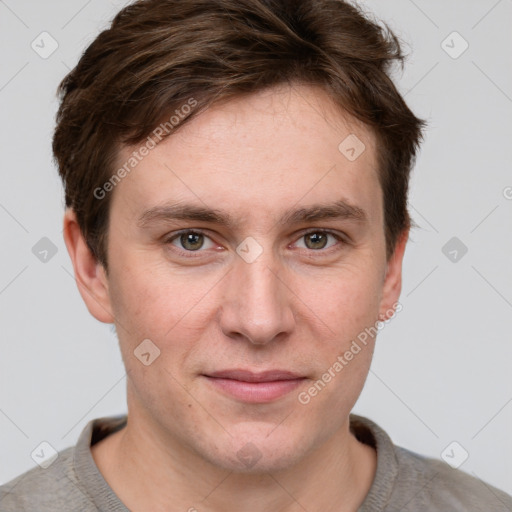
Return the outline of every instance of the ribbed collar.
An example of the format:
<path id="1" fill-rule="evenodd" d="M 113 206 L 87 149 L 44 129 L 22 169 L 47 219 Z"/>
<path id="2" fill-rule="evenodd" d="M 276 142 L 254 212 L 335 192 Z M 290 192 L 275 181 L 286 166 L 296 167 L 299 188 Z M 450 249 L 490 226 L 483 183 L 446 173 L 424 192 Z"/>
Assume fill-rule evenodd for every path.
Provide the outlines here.
<path id="1" fill-rule="evenodd" d="M 94 444 L 109 435 L 123 428 L 127 423 L 127 415 L 94 419 L 89 422 L 80 435 L 74 451 L 74 469 L 81 486 L 87 493 L 97 508 L 103 512 L 129 512 L 128 508 L 121 502 L 106 481 L 96 465 L 91 453 L 91 444 Z M 376 449 L 377 453 L 377 465 L 376 472 L 372 486 L 358 512 L 378 512 L 383 510 L 390 499 L 394 483 L 398 473 L 398 464 L 393 443 L 385 431 L 372 421 L 362 416 L 350 414 L 350 429 L 359 441 Z"/>

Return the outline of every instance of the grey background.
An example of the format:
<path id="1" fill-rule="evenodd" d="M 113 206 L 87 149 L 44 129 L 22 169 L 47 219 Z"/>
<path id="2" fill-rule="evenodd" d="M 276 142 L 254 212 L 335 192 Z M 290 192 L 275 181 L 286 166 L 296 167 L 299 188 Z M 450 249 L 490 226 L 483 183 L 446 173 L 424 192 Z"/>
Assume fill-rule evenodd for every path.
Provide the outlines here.
<path id="1" fill-rule="evenodd" d="M 428 119 L 430 126 L 412 178 L 410 200 L 412 215 L 420 227 L 413 231 L 405 258 L 402 312 L 381 331 L 370 376 L 354 412 L 368 416 L 385 428 L 396 444 L 436 458 L 455 440 L 470 454 L 460 468 L 512 494 L 512 383 L 510 378 L 512 293 L 512 174 L 511 169 L 512 69 L 510 65 L 512 1 L 372 0 L 363 4 L 388 23 L 408 45 L 409 58 L 404 73 L 395 73 L 399 87 L 415 114 Z M 81 52 L 125 2 L 98 0 L 0 0 L 0 81 L 1 143 L 0 229 L 2 246 L 0 272 L 1 355 L 0 360 L 0 484 L 36 465 L 30 454 L 43 440 L 60 450 L 75 443 L 81 430 L 91 418 L 125 412 L 125 374 L 113 331 L 90 316 L 73 281 L 71 263 L 62 238 L 63 193 L 51 156 L 51 139 L 56 108 L 55 90 L 60 80 L 76 63 Z M 45 30 L 59 43 L 56 51 L 44 60 L 30 45 Z M 42 263 L 31 250 L 44 236 L 51 240 L 58 252 Z M 452 56 L 463 48 L 460 36 L 448 36 L 456 30 L 470 46 L 457 59 Z M 442 249 L 453 236 L 459 245 Z M 461 258 L 461 242 L 468 248 Z"/>

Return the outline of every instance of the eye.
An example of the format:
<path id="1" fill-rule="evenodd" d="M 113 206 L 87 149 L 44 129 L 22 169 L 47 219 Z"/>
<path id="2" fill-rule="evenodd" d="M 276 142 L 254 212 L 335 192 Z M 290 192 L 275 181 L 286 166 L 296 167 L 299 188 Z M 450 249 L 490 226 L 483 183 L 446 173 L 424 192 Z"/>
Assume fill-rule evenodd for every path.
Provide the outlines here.
<path id="1" fill-rule="evenodd" d="M 198 231 L 187 230 L 178 233 L 169 238 L 166 242 L 187 252 L 200 252 L 199 249 L 212 249 L 215 245 L 211 239 L 202 232 Z"/>
<path id="2" fill-rule="evenodd" d="M 329 231 L 321 230 L 316 230 L 305 233 L 300 237 L 299 241 L 304 241 L 304 245 L 302 247 L 298 247 L 316 251 L 329 249 L 337 244 L 337 242 L 343 242 L 342 237 Z M 331 245 L 327 245 L 329 237 L 335 241 Z"/>
<path id="3" fill-rule="evenodd" d="M 165 244 L 175 247 L 175 251 L 185 257 L 190 257 L 197 256 L 209 249 L 214 249 L 219 247 L 213 240 L 200 230 L 194 229 L 195 230 L 188 229 L 173 234 L 165 240 Z M 316 229 L 302 234 L 294 245 L 300 249 L 304 249 L 315 252 L 331 252 L 330 249 L 336 250 L 336 246 L 344 246 L 346 242 L 341 235 L 325 230 Z"/>

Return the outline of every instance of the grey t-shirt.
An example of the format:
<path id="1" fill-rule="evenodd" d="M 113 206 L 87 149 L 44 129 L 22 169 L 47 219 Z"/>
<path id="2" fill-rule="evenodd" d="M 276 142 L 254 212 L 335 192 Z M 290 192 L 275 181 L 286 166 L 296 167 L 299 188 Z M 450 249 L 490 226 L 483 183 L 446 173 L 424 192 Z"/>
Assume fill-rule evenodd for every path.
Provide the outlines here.
<path id="1" fill-rule="evenodd" d="M 501 491 L 459 470 L 454 469 L 444 462 L 419 455 L 393 444 L 386 432 L 373 422 L 363 417 L 352 414 L 350 418 L 351 430 L 361 442 L 373 446 L 377 451 L 377 468 L 375 478 L 368 494 L 358 512 L 446 512 L 451 511 L 491 512 L 512 511 L 512 497 Z M 47 468 L 35 467 L 0 487 L 0 512 L 94 512 L 101 511 L 128 512 L 128 508 L 122 503 L 106 482 L 96 466 L 90 450 L 90 446 L 126 425 L 127 416 L 93 419 L 83 430 L 76 445 L 60 452 L 57 459 Z"/>

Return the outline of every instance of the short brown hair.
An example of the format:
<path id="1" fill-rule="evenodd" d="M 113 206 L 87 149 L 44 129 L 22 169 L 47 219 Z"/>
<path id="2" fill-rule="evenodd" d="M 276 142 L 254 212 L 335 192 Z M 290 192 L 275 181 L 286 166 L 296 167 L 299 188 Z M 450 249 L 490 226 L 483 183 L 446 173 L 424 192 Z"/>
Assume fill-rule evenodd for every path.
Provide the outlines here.
<path id="1" fill-rule="evenodd" d="M 122 145 L 137 144 L 146 139 L 161 121 L 193 98 L 196 106 L 180 119 L 180 126 L 214 103 L 283 83 L 300 83 L 321 86 L 340 107 L 369 127 L 376 136 L 380 183 L 383 191 L 386 249 L 388 258 L 392 254 L 399 236 L 411 223 L 407 208 L 407 199 L 409 176 L 422 135 L 424 121 L 415 117 L 397 90 L 389 75 L 391 64 L 398 62 L 403 66 L 404 57 L 399 40 L 384 23 L 382 27 L 357 7 L 341 0 L 139 0 L 119 11 L 108 29 L 100 33 L 86 50 L 76 66 L 62 81 L 58 90 L 61 100 L 53 142 L 53 150 L 65 188 L 65 203 L 75 211 L 80 228 L 93 254 L 107 270 L 106 240 L 108 228 L 110 194 L 99 200 L 94 192 L 112 177 L 115 158 Z"/>

